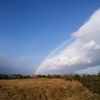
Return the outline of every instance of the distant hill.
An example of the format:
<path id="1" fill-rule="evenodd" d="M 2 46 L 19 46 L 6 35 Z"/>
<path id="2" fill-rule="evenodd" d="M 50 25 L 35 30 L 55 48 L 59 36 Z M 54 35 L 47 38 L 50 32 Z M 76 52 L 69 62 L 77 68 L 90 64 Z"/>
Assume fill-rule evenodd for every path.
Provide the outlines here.
<path id="1" fill-rule="evenodd" d="M 100 95 L 96 94 L 94 94 L 86 88 L 80 83 L 76 81 L 67 81 L 60 79 L 51 79 L 39 78 L 37 79 L 23 79 L 19 80 L 21 79 L 9 80 L 0 80 L 0 100 L 100 100 Z"/>

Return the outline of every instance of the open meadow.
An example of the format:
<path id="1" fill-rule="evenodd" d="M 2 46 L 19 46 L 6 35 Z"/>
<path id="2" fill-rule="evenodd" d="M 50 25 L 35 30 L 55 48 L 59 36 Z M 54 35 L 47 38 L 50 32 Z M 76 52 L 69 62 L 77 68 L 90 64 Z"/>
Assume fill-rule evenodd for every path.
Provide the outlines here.
<path id="1" fill-rule="evenodd" d="M 100 95 L 96 94 L 94 94 L 86 88 L 80 83 L 76 81 L 66 81 L 62 79 L 54 79 L 42 78 L 39 78 L 35 79 L 18 79 L 4 80 L 0 80 L 0 100 L 100 100 Z"/>

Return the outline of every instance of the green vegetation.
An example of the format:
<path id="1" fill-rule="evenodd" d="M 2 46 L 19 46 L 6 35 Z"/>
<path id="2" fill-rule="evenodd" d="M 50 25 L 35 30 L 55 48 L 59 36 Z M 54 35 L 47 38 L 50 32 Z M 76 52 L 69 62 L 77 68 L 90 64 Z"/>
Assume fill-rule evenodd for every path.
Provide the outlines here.
<path id="1" fill-rule="evenodd" d="M 21 79 L 30 78 L 30 76 L 28 75 L 24 75 L 26 76 L 19 74 L 14 74 L 8 75 L 4 74 L 0 74 L 0 79 Z"/>

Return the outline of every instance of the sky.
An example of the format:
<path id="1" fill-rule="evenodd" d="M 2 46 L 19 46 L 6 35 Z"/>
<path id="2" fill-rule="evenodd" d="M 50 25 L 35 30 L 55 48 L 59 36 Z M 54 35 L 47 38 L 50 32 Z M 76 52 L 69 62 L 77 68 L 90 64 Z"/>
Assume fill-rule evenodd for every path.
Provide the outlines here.
<path id="1" fill-rule="evenodd" d="M 0 73 L 3 74 L 10 74 L 14 73 L 27 74 L 31 75 L 34 74 L 51 74 L 68 73 L 73 72 L 81 74 L 84 73 L 95 74 L 99 72 L 100 70 L 100 38 L 99 40 L 100 34 L 100 0 L 45 0 L 1 0 L 0 3 Z"/>

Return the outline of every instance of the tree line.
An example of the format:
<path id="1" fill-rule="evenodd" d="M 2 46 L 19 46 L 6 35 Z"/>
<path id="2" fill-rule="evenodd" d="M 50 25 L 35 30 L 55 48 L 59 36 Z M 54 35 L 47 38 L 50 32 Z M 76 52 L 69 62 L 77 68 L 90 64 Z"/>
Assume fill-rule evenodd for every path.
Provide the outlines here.
<path id="1" fill-rule="evenodd" d="M 20 79 L 31 78 L 31 76 L 30 75 L 26 75 L 16 74 L 6 75 L 8 74 L 0 74 L 0 79 Z"/>

